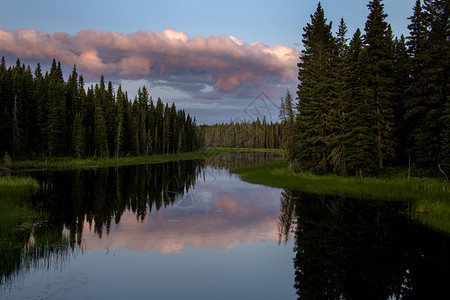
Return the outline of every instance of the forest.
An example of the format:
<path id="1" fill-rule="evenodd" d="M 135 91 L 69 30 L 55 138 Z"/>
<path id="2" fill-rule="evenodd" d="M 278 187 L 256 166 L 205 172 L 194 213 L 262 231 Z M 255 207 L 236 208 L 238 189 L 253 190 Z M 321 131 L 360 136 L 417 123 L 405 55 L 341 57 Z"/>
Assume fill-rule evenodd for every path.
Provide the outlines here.
<path id="1" fill-rule="evenodd" d="M 196 126 L 196 118 L 159 99 L 154 103 L 145 86 L 139 89 L 136 97 L 131 100 L 121 86 L 115 91 L 110 81 L 107 85 L 102 75 L 99 84 L 92 85 L 85 90 L 83 76 L 77 74 L 75 65 L 67 81 L 64 80 L 60 64 L 53 60 L 50 71 L 43 74 L 39 63 L 34 71 L 17 61 L 15 66 L 7 67 L 3 56 L 0 66 L 0 155 L 19 159 L 72 156 L 77 158 L 96 157 L 102 158 L 177 153 L 212 147 L 283 148 L 290 165 L 320 173 L 363 176 L 375 174 L 386 167 L 418 168 L 450 174 L 450 112 L 448 72 L 449 68 L 449 0 L 417 0 L 411 14 L 408 36 L 394 37 L 381 0 L 373 0 L 368 3 L 369 14 L 363 32 L 359 29 L 348 39 L 346 22 L 342 18 L 336 32 L 332 31 L 332 22 L 328 22 L 320 1 L 309 22 L 303 29 L 302 42 L 304 47 L 299 58 L 298 87 L 295 97 L 288 92 L 281 100 L 280 124 L 260 120 Z"/>
<path id="2" fill-rule="evenodd" d="M 274 149 L 281 148 L 282 141 L 281 132 L 281 127 L 280 123 L 267 122 L 264 117 L 262 121 L 258 118 L 252 122 L 249 121 L 224 123 L 212 125 L 202 125 L 198 126 L 199 135 L 201 139 L 206 147 L 225 147 L 248 148 L 267 148 Z"/>
<path id="3" fill-rule="evenodd" d="M 450 112 L 448 72 L 449 68 L 449 0 L 417 0 L 408 26 L 409 36 L 393 37 L 391 26 L 387 23 L 382 0 L 373 0 L 368 3 L 369 12 L 363 33 L 358 28 L 351 38 L 347 38 L 347 26 L 342 18 L 335 35 L 332 31 L 332 23 L 328 22 L 320 2 L 310 21 L 303 29 L 302 41 L 304 48 L 300 56 L 298 77 L 299 81 L 296 100 L 288 93 L 282 101 L 280 114 L 287 158 L 299 166 L 319 173 L 330 172 L 337 174 L 359 176 L 376 173 L 387 166 L 415 167 L 432 170 L 438 173 L 440 168 L 450 174 Z"/>
<path id="4" fill-rule="evenodd" d="M 64 80 L 60 63 L 53 60 L 50 71 L 43 74 L 39 63 L 33 73 L 30 66 L 26 67 L 17 59 L 16 65 L 6 68 L 5 58 L 3 56 L 0 66 L 0 106 L 1 110 L 0 129 L 0 155 L 16 158 L 62 157 L 69 156 L 78 158 L 91 157 L 108 158 L 128 155 L 137 156 L 145 155 L 177 153 L 196 150 L 201 145 L 196 130 L 196 120 L 182 110 L 177 110 L 175 105 L 164 104 L 160 98 L 154 103 L 145 86 L 139 89 L 138 94 L 131 102 L 126 92 L 122 91 L 121 85 L 115 92 L 111 81 L 106 85 L 102 75 L 99 83 L 85 90 L 83 76 L 77 74 L 75 65 L 67 81 Z"/>

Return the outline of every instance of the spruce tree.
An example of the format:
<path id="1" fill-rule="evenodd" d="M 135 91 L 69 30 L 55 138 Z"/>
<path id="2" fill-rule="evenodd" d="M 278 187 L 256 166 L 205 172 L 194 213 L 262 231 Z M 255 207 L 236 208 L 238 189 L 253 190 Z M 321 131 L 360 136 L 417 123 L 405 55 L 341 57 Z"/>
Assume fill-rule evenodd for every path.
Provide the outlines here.
<path id="1" fill-rule="evenodd" d="M 64 82 L 60 64 L 57 65 L 54 59 L 47 79 L 48 83 L 48 93 L 47 91 L 48 99 L 48 104 L 49 112 L 47 126 L 48 137 L 47 154 L 50 156 L 65 156 L 66 136 L 65 105 Z"/>
<path id="2" fill-rule="evenodd" d="M 94 137 L 95 151 L 94 149 L 95 156 L 102 157 L 108 157 L 109 155 L 108 143 L 107 134 L 107 126 L 104 115 L 102 103 L 103 90 L 101 84 L 100 87 L 97 84 L 95 88 L 96 93 L 95 97 L 94 120 Z"/>
<path id="3" fill-rule="evenodd" d="M 403 35 L 399 38 L 395 38 L 393 49 L 393 59 L 394 69 L 393 71 L 394 85 L 392 89 L 392 103 L 396 122 L 395 135 L 398 141 L 395 152 L 397 153 L 396 163 L 399 165 L 405 165 L 408 161 L 407 148 L 408 136 L 410 132 L 410 128 L 407 124 L 404 119 L 406 112 L 406 100 L 407 102 L 406 92 L 410 84 L 410 59 L 407 51 L 405 39 Z"/>
<path id="4" fill-rule="evenodd" d="M 332 91 L 334 78 L 330 71 L 332 68 L 332 60 L 335 48 L 334 43 L 334 39 L 331 33 L 331 21 L 328 25 L 321 5 L 319 1 L 317 9 L 311 17 L 311 22 L 305 26 L 302 40 L 304 47 L 300 57 L 298 78 L 300 82 L 297 93 L 298 99 L 297 111 L 298 111 L 297 121 L 298 127 L 298 157 L 301 164 L 309 168 L 314 168 L 321 164 L 322 168 L 326 168 L 326 162 L 329 152 L 329 122 L 328 118 L 332 102 Z"/>
<path id="5" fill-rule="evenodd" d="M 364 46 L 360 30 L 358 28 L 350 42 L 348 58 L 348 63 L 351 75 L 349 88 L 351 93 L 348 104 L 348 109 L 347 130 L 344 141 L 344 154 L 348 161 L 348 167 L 350 172 L 354 173 L 357 177 L 370 174 L 375 170 L 377 158 L 376 141 L 376 133 L 373 129 L 375 121 L 375 108 L 372 90 L 369 85 L 369 81 L 370 75 L 368 66 L 369 60 L 367 50 Z"/>
<path id="6" fill-rule="evenodd" d="M 416 2 L 413 15 L 410 19 L 412 23 L 407 27 L 411 30 L 408 39 L 408 50 L 411 57 L 411 82 L 408 92 L 408 98 L 406 116 L 406 120 L 412 128 L 409 149 L 413 160 L 426 167 L 436 166 L 442 159 L 443 150 L 446 146 L 446 118 L 448 98 L 449 41 L 449 6 L 448 1 L 434 0 L 436 1 L 425 0 L 422 6 L 420 1 Z"/>
<path id="7" fill-rule="evenodd" d="M 329 144 L 330 152 L 328 156 L 329 163 L 334 173 L 338 173 L 343 175 L 347 175 L 347 160 L 344 149 L 345 136 L 348 129 L 348 103 L 351 95 L 349 86 L 350 80 L 349 64 L 347 60 L 348 52 L 347 37 L 346 39 L 347 27 L 342 17 L 339 25 L 335 45 L 336 47 L 334 52 L 331 71 L 334 77 L 332 91 L 332 102 L 329 117 L 329 122 L 330 126 L 329 133 Z"/>
<path id="8" fill-rule="evenodd" d="M 384 165 L 384 160 L 395 157 L 395 119 L 394 108 L 392 102 L 393 69 L 392 48 L 392 35 L 390 26 L 384 19 L 388 16 L 384 12 L 384 6 L 380 0 L 374 0 L 369 2 L 368 7 L 370 12 L 365 25 L 365 40 L 369 61 L 369 72 L 370 70 L 369 84 L 375 104 L 375 112 L 376 119 L 373 125 L 376 131 L 377 139 L 378 166 L 381 170 Z"/>
<path id="9" fill-rule="evenodd" d="M 296 115 L 294 109 L 293 98 L 288 90 L 285 97 L 281 98 L 280 115 L 282 130 L 282 144 L 285 151 L 285 156 L 287 160 L 291 163 L 295 161 L 296 155 L 296 138 L 297 134 L 296 119 Z M 273 145 L 270 146 L 273 147 Z"/>

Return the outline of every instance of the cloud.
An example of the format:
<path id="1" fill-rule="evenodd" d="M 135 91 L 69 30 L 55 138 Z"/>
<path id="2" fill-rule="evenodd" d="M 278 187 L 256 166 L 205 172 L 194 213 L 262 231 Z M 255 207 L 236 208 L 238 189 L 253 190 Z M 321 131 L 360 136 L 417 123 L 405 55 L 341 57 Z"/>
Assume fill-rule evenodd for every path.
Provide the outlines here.
<path id="1" fill-rule="evenodd" d="M 296 49 L 282 45 L 271 46 L 256 42 L 248 44 L 234 36 L 189 37 L 185 32 L 169 29 L 160 32 L 142 31 L 131 33 L 122 33 L 90 29 L 81 31 L 74 35 L 63 33 L 47 33 L 32 29 L 24 29 L 9 31 L 0 28 L 0 53 L 4 52 L 13 54 L 22 59 L 56 59 L 69 66 L 76 64 L 79 71 L 87 77 L 98 78 L 102 74 L 111 79 L 134 80 L 146 79 L 150 81 L 165 80 L 170 81 L 170 77 L 175 77 L 183 90 L 183 84 L 199 89 L 194 92 L 201 94 L 205 86 L 212 86 L 215 92 L 224 93 L 242 93 L 249 87 L 269 90 L 281 85 L 289 85 L 296 81 L 297 73 L 297 63 L 299 54 Z M 192 84 L 193 78 L 197 84 Z"/>

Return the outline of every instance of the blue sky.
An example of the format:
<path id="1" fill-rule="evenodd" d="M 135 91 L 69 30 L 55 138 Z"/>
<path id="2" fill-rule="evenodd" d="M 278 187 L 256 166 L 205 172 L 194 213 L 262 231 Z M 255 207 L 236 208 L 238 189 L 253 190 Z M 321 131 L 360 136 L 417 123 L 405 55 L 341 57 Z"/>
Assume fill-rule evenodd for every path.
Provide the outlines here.
<path id="1" fill-rule="evenodd" d="M 68 73 L 75 62 L 80 72 L 86 75 L 87 81 L 96 82 L 100 72 L 115 84 L 122 84 L 130 95 L 135 95 L 138 86 L 146 85 L 154 98 L 160 97 L 165 101 L 172 102 L 196 115 L 199 123 L 212 123 L 246 118 L 241 113 L 262 91 L 276 103 L 288 88 L 295 93 L 295 59 L 300 49 L 302 30 L 317 7 L 317 1 L 304 0 L 258 1 L 199 1 L 143 1 L 80 0 L 75 1 L 39 0 L 2 0 L 0 15 L 0 55 L 5 55 L 8 63 L 13 64 L 18 56 L 33 67 L 38 60 L 45 66 L 53 55 L 64 64 Z M 334 33 L 341 17 L 345 18 L 351 36 L 357 27 L 363 29 L 368 14 L 367 1 L 355 0 L 345 1 L 329 0 L 321 2 L 328 20 L 333 22 Z M 406 26 L 416 0 L 384 0 L 385 10 L 395 35 L 408 34 Z M 33 46 L 37 39 L 50 46 L 45 49 Z M 181 51 L 169 59 L 159 60 L 164 53 L 170 53 Z M 126 40 L 128 46 L 120 48 L 120 56 L 112 58 L 118 51 L 117 44 L 123 45 Z M 153 50 L 161 43 L 161 52 Z M 144 55 L 140 48 L 153 53 Z M 112 64 L 120 60 L 120 66 Z M 54 35 L 54 31 L 65 36 Z M 183 51 L 190 54 L 183 57 Z M 260 68 L 259 61 L 265 61 Z M 107 40 L 115 41 L 106 45 Z M 183 68 L 175 65 L 174 60 Z"/>

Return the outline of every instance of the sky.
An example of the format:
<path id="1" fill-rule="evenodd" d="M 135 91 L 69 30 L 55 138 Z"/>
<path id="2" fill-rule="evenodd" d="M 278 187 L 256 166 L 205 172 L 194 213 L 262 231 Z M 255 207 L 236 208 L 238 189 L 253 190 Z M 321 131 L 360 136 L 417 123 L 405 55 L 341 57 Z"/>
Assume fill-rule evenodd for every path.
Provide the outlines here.
<path id="1" fill-rule="evenodd" d="M 264 115 L 268 121 L 277 121 L 277 109 L 281 98 L 288 90 L 295 95 L 297 83 L 297 61 L 302 48 L 301 41 L 302 28 L 310 21 L 310 15 L 316 11 L 318 0 L 261 0 L 257 1 L 175 0 L 87 0 L 71 1 L 49 0 L 2 0 L 0 15 L 0 56 L 5 56 L 7 64 L 14 65 L 17 58 L 34 69 L 38 61 L 47 70 L 53 58 L 62 63 L 65 76 L 69 75 L 75 63 L 79 74 L 83 74 L 87 87 L 98 82 L 102 74 L 117 87 L 120 83 L 131 99 L 135 96 L 139 87 L 146 86 L 153 99 L 161 98 L 164 102 L 175 103 L 178 109 L 184 109 L 197 118 L 197 124 L 210 124 L 233 121 L 252 121 Z M 352 36 L 357 27 L 363 30 L 368 15 L 367 0 L 322 0 L 322 4 L 327 20 L 333 23 L 333 33 L 337 31 L 339 20 L 343 17 L 348 27 L 348 38 Z M 384 0 L 387 22 L 391 24 L 395 36 L 408 35 L 408 18 L 412 13 L 415 0 Z"/>

